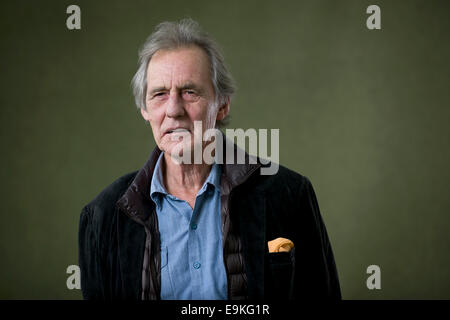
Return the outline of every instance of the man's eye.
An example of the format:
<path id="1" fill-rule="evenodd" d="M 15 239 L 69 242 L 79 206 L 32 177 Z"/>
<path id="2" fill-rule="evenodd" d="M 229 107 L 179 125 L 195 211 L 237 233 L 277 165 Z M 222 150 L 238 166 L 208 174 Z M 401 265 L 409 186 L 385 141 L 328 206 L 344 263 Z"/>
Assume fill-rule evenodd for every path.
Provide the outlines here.
<path id="1" fill-rule="evenodd" d="M 191 90 L 188 90 L 184 91 L 184 94 L 190 97 L 194 97 L 197 96 L 196 92 Z"/>
<path id="2" fill-rule="evenodd" d="M 162 92 L 160 92 L 155 94 L 154 93 L 153 97 L 160 97 L 164 95 L 166 93 Z"/>

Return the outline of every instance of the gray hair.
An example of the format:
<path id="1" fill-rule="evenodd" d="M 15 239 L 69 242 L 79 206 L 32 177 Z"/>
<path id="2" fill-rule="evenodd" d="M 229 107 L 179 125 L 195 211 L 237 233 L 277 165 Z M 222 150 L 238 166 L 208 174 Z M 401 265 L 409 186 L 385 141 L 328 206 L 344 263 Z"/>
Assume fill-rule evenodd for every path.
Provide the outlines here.
<path id="1" fill-rule="evenodd" d="M 229 98 L 230 100 L 235 90 L 234 82 L 231 75 L 225 65 L 223 56 L 218 45 L 215 40 L 204 31 L 197 22 L 191 19 L 183 19 L 178 22 L 163 22 L 156 26 L 155 30 L 146 40 L 139 52 L 139 56 L 138 69 L 132 80 L 132 88 L 135 99 L 136 106 L 139 108 L 147 108 L 145 103 L 147 87 L 147 66 L 152 57 L 157 51 L 162 49 L 169 50 L 192 45 L 196 45 L 205 51 L 210 61 L 210 66 L 211 78 L 216 97 L 216 104 L 223 105 Z M 221 127 L 227 124 L 228 120 L 228 116 L 221 121 L 217 121 L 216 126 Z"/>

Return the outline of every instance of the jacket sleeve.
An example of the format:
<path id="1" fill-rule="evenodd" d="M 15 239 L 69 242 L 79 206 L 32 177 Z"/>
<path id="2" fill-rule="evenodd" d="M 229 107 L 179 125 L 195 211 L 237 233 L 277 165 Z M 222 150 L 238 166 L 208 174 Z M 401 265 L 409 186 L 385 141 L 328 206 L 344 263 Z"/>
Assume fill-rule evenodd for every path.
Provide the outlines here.
<path id="1" fill-rule="evenodd" d="M 329 299 L 341 299 L 341 295 L 340 286 L 338 278 L 338 274 L 332 249 L 324 222 L 321 215 L 317 199 L 311 182 L 305 177 L 300 196 L 302 209 L 312 220 L 314 227 L 311 234 L 311 244 L 315 260 L 318 261 L 315 270 L 317 277 L 320 277 L 320 284 L 316 288 L 320 288 L 320 292 L 316 292 L 318 297 Z"/>
<path id="2" fill-rule="evenodd" d="M 91 210 L 87 206 L 82 209 L 80 217 L 78 242 L 79 246 L 79 264 L 81 275 L 81 286 L 82 294 L 84 299 L 104 299 L 104 291 L 101 269 L 101 258 L 99 254 L 98 232 L 96 228 Z"/>

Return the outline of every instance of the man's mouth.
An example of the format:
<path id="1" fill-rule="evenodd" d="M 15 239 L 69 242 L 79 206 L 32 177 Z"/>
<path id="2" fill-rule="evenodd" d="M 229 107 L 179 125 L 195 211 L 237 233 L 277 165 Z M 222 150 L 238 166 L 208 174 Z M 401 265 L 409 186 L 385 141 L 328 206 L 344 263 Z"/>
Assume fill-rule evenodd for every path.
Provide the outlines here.
<path id="1" fill-rule="evenodd" d="M 171 134 L 172 133 L 182 133 L 189 132 L 187 133 L 191 132 L 187 129 L 183 128 L 178 128 L 176 129 L 169 130 L 165 133 Z"/>

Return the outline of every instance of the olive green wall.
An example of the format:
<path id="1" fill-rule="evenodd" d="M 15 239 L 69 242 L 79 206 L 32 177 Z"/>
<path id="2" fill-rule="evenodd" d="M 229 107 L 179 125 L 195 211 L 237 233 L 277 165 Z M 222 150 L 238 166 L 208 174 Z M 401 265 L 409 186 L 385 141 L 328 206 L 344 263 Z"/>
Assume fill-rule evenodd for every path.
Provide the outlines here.
<path id="1" fill-rule="evenodd" d="M 344 299 L 367 299 L 450 298 L 450 219 L 449 80 L 449 3 L 444 1 L 104 1 L 10 1 L 0 5 L 1 73 L 0 117 L 1 143 L 0 298 L 81 299 L 80 290 L 68 290 L 66 286 L 66 266 L 78 263 L 76 241 L 80 209 L 108 184 L 121 175 L 139 168 L 145 161 L 154 145 L 151 133 L 135 108 L 129 85 L 136 68 L 137 50 L 156 24 L 164 20 L 176 20 L 188 16 L 194 18 L 219 41 L 238 86 L 231 110 L 231 128 L 280 128 L 280 163 L 307 176 L 314 185 L 335 254 Z M 66 7 L 77 3 L 81 8 L 81 30 L 69 31 L 66 27 Z M 366 286 L 366 268 L 373 263 L 381 267 L 381 290 L 368 290 Z M 371 3 L 381 6 L 381 30 L 368 30 L 366 9 Z"/>

